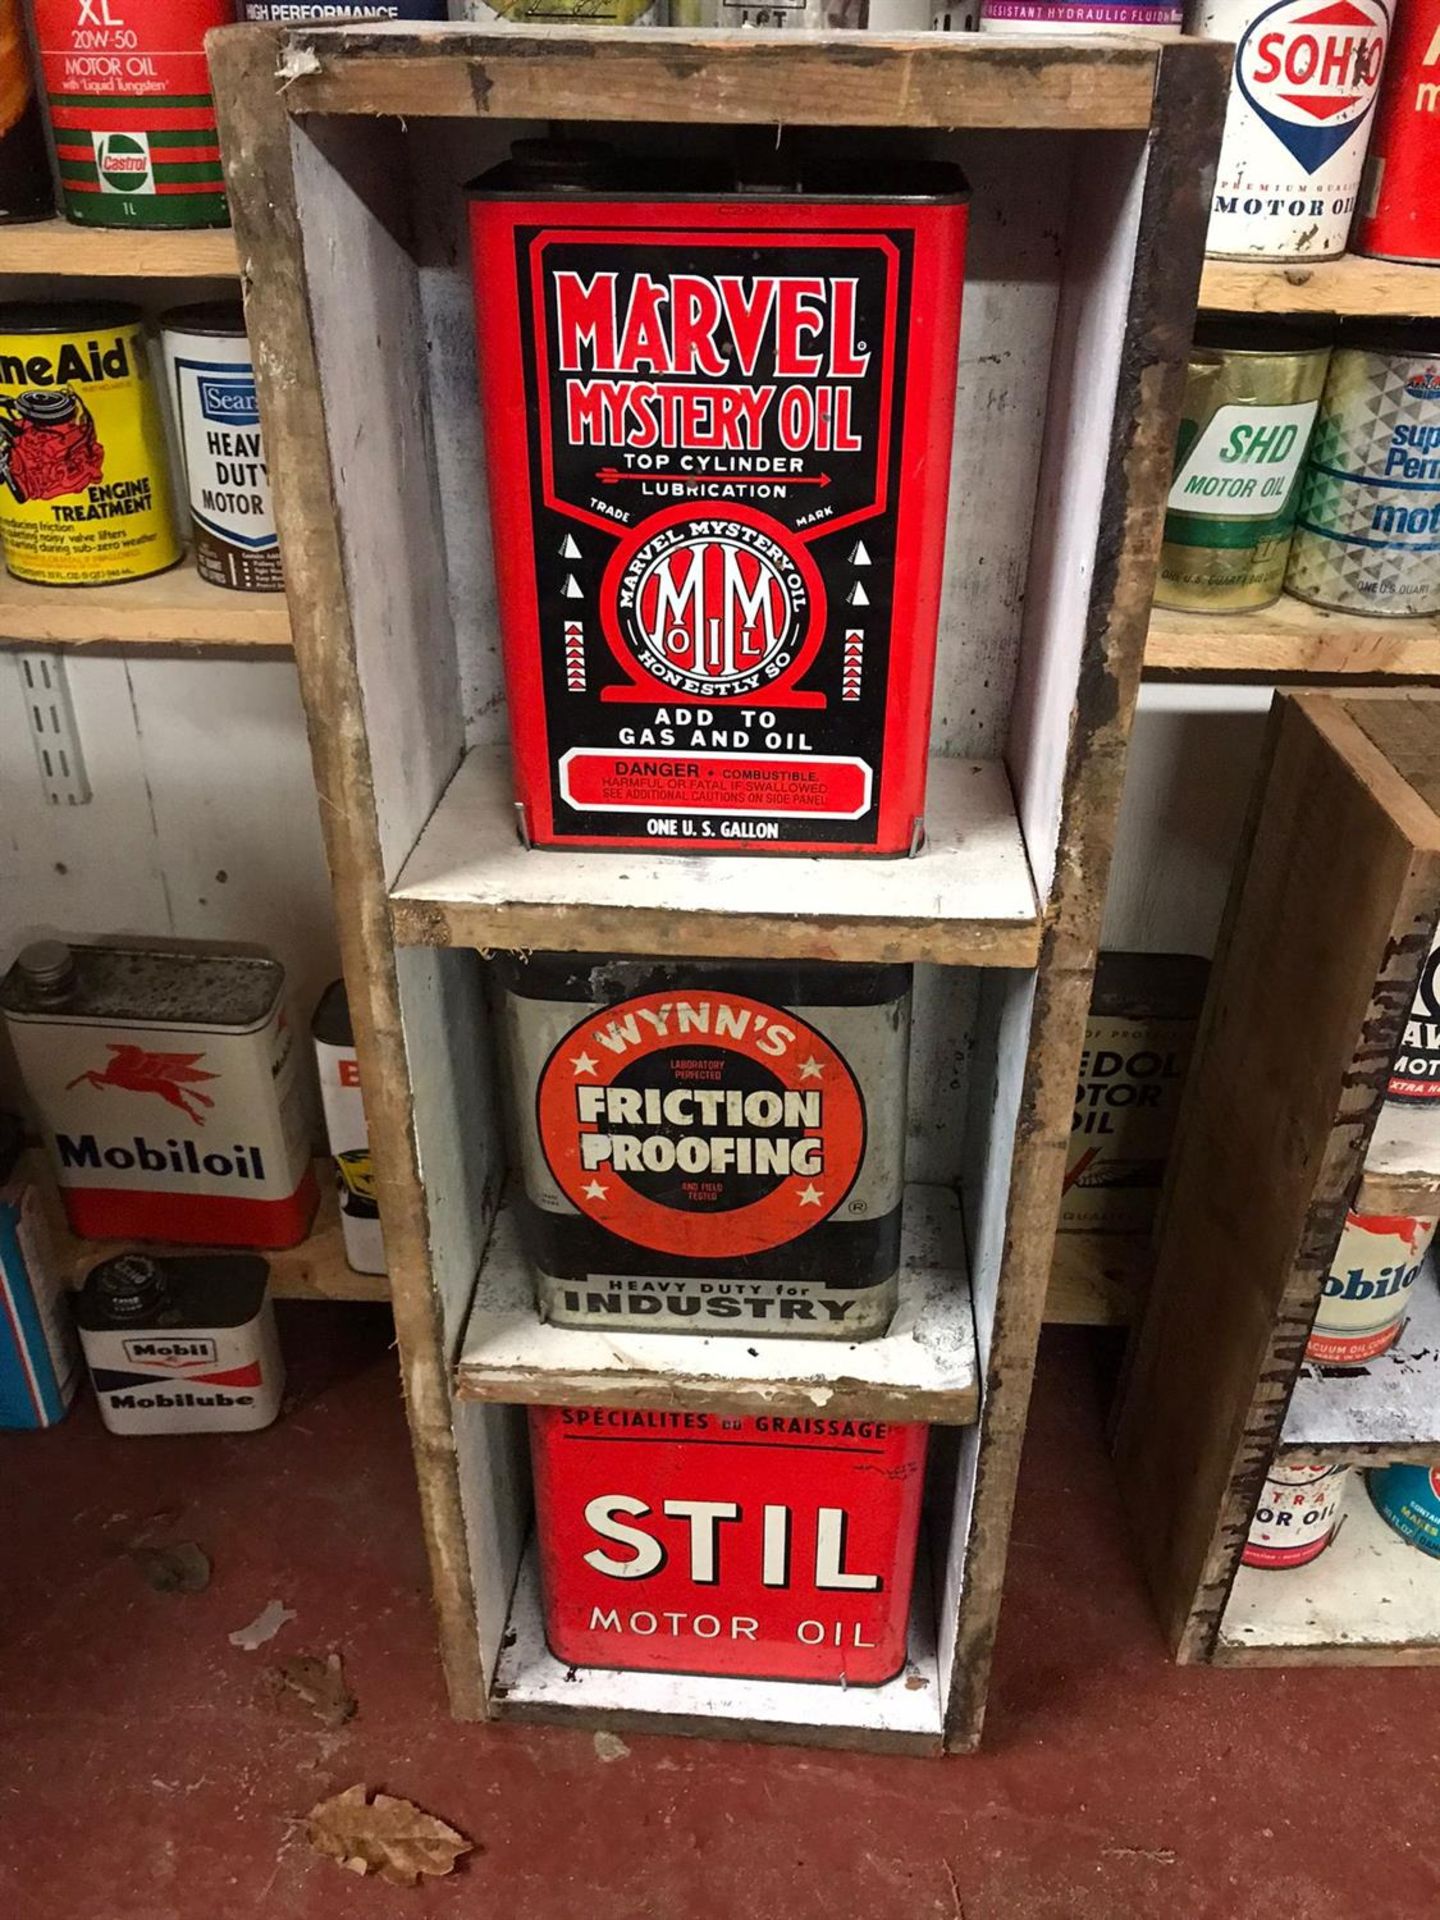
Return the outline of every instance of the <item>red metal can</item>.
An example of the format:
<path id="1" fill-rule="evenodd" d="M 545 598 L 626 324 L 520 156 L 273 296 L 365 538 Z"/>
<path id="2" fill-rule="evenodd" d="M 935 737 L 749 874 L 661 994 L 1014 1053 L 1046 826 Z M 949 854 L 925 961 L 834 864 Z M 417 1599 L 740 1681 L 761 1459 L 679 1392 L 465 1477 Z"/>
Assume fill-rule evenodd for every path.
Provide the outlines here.
<path id="1" fill-rule="evenodd" d="M 654 193 L 605 152 L 529 144 L 478 184 L 471 207 L 483 420 L 518 799 L 529 839 L 543 846 L 907 854 L 921 831 L 953 418 L 966 212 L 963 178 L 951 168 L 923 168 L 898 192 L 752 190 Z M 676 171 L 655 162 L 640 181 Z"/>
<path id="2" fill-rule="evenodd" d="M 530 1414 L 547 1640 L 556 1657 L 571 1665 L 876 1685 L 892 1678 L 904 1666 L 928 1428 L 859 1419 L 598 1408 L 532 1408 Z"/>
<path id="3" fill-rule="evenodd" d="M 1424 264 L 1440 264 L 1440 200 L 1435 191 L 1440 168 L 1440 0 L 1407 0 L 1396 11 L 1375 126 L 1365 169 L 1352 243 L 1356 251 L 1373 257 Z"/>

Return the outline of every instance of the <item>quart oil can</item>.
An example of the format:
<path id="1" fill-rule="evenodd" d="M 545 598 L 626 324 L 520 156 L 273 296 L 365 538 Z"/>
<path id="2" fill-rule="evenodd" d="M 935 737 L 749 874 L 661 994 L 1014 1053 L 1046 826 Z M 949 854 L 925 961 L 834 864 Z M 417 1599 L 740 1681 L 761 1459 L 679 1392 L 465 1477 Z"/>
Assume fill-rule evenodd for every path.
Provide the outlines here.
<path id="1" fill-rule="evenodd" d="M 1304 1565 L 1322 1553 L 1333 1537 L 1349 1482 L 1350 1468 L 1329 1463 L 1288 1460 L 1272 1462 L 1241 1556 L 1245 1566 L 1278 1571 Z"/>
<path id="2" fill-rule="evenodd" d="M 861 1686 L 882 1684 L 901 1671 L 905 1658 L 928 1429 L 857 1419 L 775 1415 L 748 1417 L 606 1408 L 536 1407 L 529 1411 L 546 1635 L 554 1655 L 569 1665 L 763 1677 Z"/>
<path id="3" fill-rule="evenodd" d="M 1436 1219 L 1349 1213 L 1319 1301 L 1306 1349 L 1307 1359 L 1329 1365 L 1358 1366 L 1386 1352 L 1398 1340 L 1414 1287 L 1436 1232 Z"/>
<path id="4" fill-rule="evenodd" d="M 1366 1474 L 1367 1490 L 1378 1513 L 1406 1542 L 1435 1557 L 1440 1557 L 1440 1471 L 1423 1464 L 1397 1463 Z"/>
<path id="5" fill-rule="evenodd" d="M 1399 1110 L 1403 1115 L 1406 1139 L 1426 1155 L 1422 1163 L 1440 1166 L 1440 936 L 1436 937 L 1423 968 L 1408 1016 L 1401 1045 L 1392 1064 L 1385 1100 L 1386 1107 Z"/>
<path id="6" fill-rule="evenodd" d="M 21 0 L 0 0 L 0 224 L 50 218 L 54 212 L 54 198 L 41 108 L 33 77 Z"/>
<path id="7" fill-rule="evenodd" d="M 1355 251 L 1374 257 L 1428 265 L 1440 264 L 1440 204 L 1434 187 L 1440 168 L 1440 0 L 1406 0 L 1397 15 L 1361 190 L 1361 204 L 1351 239 Z"/>
<path id="8" fill-rule="evenodd" d="M 565 1326 L 861 1340 L 884 1332 L 894 1311 L 899 1263 L 910 1002 L 909 968 L 748 962 L 678 963 L 536 953 L 498 959 L 521 1150 L 523 1230 L 545 1317 Z"/>
<path id="9" fill-rule="evenodd" d="M 638 172 L 605 151 L 521 144 L 514 159 L 476 184 L 471 204 L 482 406 L 518 801 L 527 836 L 538 846 L 907 854 L 920 838 L 953 416 L 966 207 L 961 177 L 951 169 L 886 170 L 886 193 L 801 169 L 795 189 L 659 191 L 647 183 L 685 170 L 658 160 Z"/>
<path id="10" fill-rule="evenodd" d="M 26 947 L 0 984 L 0 1002 L 21 1074 L 38 1115 L 71 1227 L 79 1236 L 267 1248 L 289 1247 L 304 1237 L 318 1198 L 309 1152 L 294 1036 L 283 1006 L 284 970 L 273 958 L 209 951 L 67 944 L 51 940 Z"/>

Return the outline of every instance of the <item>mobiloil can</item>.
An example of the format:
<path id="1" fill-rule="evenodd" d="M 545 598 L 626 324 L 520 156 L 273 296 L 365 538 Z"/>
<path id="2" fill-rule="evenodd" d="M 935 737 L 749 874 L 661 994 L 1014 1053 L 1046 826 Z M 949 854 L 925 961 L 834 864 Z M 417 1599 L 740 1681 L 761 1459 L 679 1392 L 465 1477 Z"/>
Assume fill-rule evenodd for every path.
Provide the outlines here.
<path id="1" fill-rule="evenodd" d="M 358 1062 L 344 982 L 338 979 L 325 990 L 312 1019 L 312 1038 L 316 1054 L 328 1142 L 335 1165 L 343 1241 L 348 1264 L 359 1273 L 383 1274 L 387 1271 L 366 1119 L 361 1091 Z"/>
<path id="2" fill-rule="evenodd" d="M 41 1429 L 59 1422 L 69 1408 L 80 1376 L 80 1357 L 65 1290 L 36 1185 L 24 1175 L 21 1160 L 24 1134 L 14 1115 L 0 1112 L 0 1429 Z"/>
<path id="3" fill-rule="evenodd" d="M 1440 0 L 1406 0 L 1397 15 L 1362 184 L 1361 202 L 1352 237 L 1354 251 L 1374 257 L 1426 265 L 1440 264 L 1440 198 L 1434 189 L 1440 166 Z"/>
<path id="4" fill-rule="evenodd" d="M 132 1251 L 92 1267 L 75 1304 L 81 1342 L 103 1422 L 110 1431 L 122 1434 L 250 1431 L 270 1425 L 278 1414 L 285 1375 L 267 1283 L 268 1263 L 255 1255 L 187 1255 L 162 1258 Z"/>
<path id="5" fill-rule="evenodd" d="M 51 218 L 55 210 L 49 158 L 46 147 L 43 116 L 33 77 L 22 0 L 0 0 L 0 224 Z"/>
<path id="6" fill-rule="evenodd" d="M 211 951 L 72 945 L 50 939 L 25 948 L 0 985 L 0 1003 L 27 1092 L 38 1112 L 70 1224 L 80 1236 L 274 1248 L 303 1239 L 319 1196 L 309 1154 L 294 1035 L 283 1008 L 284 971 L 274 958 Z"/>
<path id="7" fill-rule="evenodd" d="M 1414 1287 L 1436 1232 L 1436 1219 L 1366 1214 L 1349 1211 L 1316 1311 L 1306 1350 L 1306 1358 L 1326 1365 L 1359 1366 L 1386 1352 L 1398 1340 Z"/>
<path id="8" fill-rule="evenodd" d="M 1262 609 L 1280 597 L 1293 532 L 1301 472 L 1323 389 L 1330 348 L 1324 342 L 1274 326 L 1265 329 L 1236 319 L 1200 324 L 1189 362 L 1154 603 L 1187 611 L 1220 612 Z"/>
<path id="9" fill-rule="evenodd" d="M 795 187 L 659 192 L 648 181 L 685 175 L 683 163 L 621 163 L 606 151 L 521 143 L 514 159 L 480 181 L 471 201 L 482 401 L 518 804 L 525 834 L 537 845 L 906 855 L 920 841 L 938 602 L 950 462 L 966 205 L 954 169 L 885 169 L 886 193 L 804 168 L 784 148 L 776 164 Z"/>
<path id="10" fill-rule="evenodd" d="M 1350 1468 L 1327 1462 L 1274 1461 L 1264 1482 L 1258 1507 L 1249 1527 L 1241 1561 L 1248 1567 L 1277 1570 L 1301 1566 L 1316 1558 L 1332 1540 L 1349 1482 Z"/>
<path id="11" fill-rule="evenodd" d="M 521 1150 L 523 1231 L 545 1318 L 571 1326 L 858 1340 L 884 1333 L 895 1307 L 899 1261 L 911 975 L 907 967 L 735 962 L 675 963 L 578 955 L 537 954 L 498 958 Z"/>

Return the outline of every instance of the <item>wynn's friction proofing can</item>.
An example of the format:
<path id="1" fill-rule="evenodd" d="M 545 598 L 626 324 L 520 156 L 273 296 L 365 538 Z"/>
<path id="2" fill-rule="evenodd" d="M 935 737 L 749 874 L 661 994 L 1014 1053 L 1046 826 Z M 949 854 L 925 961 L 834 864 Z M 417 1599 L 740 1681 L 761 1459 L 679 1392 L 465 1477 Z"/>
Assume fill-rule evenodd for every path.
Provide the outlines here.
<path id="1" fill-rule="evenodd" d="M 1207 253 L 1229 258 L 1322 259 L 1343 253 L 1357 197 L 1394 8 L 1392 0 L 1190 0 L 1187 18 L 1192 35 L 1237 43 L 1207 239 Z"/>
<path id="2" fill-rule="evenodd" d="M 904 1667 L 927 1438 L 925 1426 L 859 1419 L 536 1406 L 529 1411 L 545 1629 L 551 1652 L 567 1665 L 747 1676 L 865 1686 L 890 1681 Z"/>
<path id="3" fill-rule="evenodd" d="M 524 1236 L 545 1317 L 565 1326 L 861 1340 L 885 1332 L 895 1307 L 899 1260 L 910 1001 L 910 969 L 898 966 L 825 966 L 764 962 L 668 962 L 538 953 L 498 959 L 522 1152 Z"/>
<path id="4" fill-rule="evenodd" d="M 1330 1365 L 1360 1365 L 1386 1352 L 1399 1336 L 1413 1288 L 1436 1232 L 1435 1219 L 1362 1214 L 1350 1211 L 1322 1291 L 1306 1350 L 1307 1359 Z"/>
<path id="5" fill-rule="evenodd" d="M 82 1236 L 269 1248 L 288 1247 L 303 1238 L 318 1199 L 299 1084 L 296 1038 L 283 1009 L 284 969 L 271 958 L 211 951 L 70 945 L 52 939 L 28 946 L 0 984 L 0 1003 L 25 1086 L 37 1111 L 70 1224 Z"/>
<path id="6" fill-rule="evenodd" d="M 0 306 L 0 533 L 6 565 L 16 577 L 58 587 L 100 585 L 147 576 L 174 565 L 182 551 L 175 528 L 165 454 L 164 427 L 139 311 L 123 304 Z"/>
<path id="7" fill-rule="evenodd" d="M 1440 264 L 1440 199 L 1435 190 L 1440 168 L 1440 0 L 1405 0 L 1398 13 L 1362 185 L 1361 202 L 1351 242 L 1356 251 L 1374 257 L 1424 264 Z"/>
<path id="8" fill-rule="evenodd" d="M 1266 1569 L 1286 1569 L 1303 1565 L 1317 1557 L 1332 1539 L 1349 1481 L 1350 1468 L 1321 1462 L 1291 1461 L 1271 1463 L 1241 1557 L 1245 1566 Z"/>
<path id="9" fill-rule="evenodd" d="M 920 838 L 950 454 L 966 208 L 959 174 L 926 168 L 886 195 L 807 177 L 799 190 L 675 193 L 640 190 L 607 150 L 552 149 L 537 143 L 482 180 L 471 205 L 482 402 L 519 809 L 536 845 L 907 854 Z M 640 181 L 677 171 L 656 163 Z"/>
<path id="10" fill-rule="evenodd" d="M 1154 602 L 1162 607 L 1209 612 L 1252 610 L 1272 604 L 1281 593 L 1297 507 L 1300 475 L 1323 388 L 1330 348 L 1323 343 L 1241 322 L 1201 324 L 1190 358 Z"/>

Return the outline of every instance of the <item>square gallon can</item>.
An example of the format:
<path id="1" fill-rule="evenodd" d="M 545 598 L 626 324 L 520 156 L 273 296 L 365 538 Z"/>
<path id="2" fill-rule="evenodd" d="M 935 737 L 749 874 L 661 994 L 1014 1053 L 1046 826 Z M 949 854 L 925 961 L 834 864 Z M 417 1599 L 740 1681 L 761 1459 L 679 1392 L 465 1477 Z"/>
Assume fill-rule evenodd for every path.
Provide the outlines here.
<path id="1" fill-rule="evenodd" d="M 767 157 L 764 187 L 683 160 L 624 158 L 601 144 L 526 141 L 470 190 L 481 404 L 518 808 L 524 835 L 536 846 L 905 856 L 922 839 L 927 751 L 952 445 L 967 208 L 964 178 L 952 167 L 901 164 L 837 174 L 782 150 Z"/>
<path id="2" fill-rule="evenodd" d="M 529 1411 L 545 1628 L 550 1651 L 569 1665 L 874 1686 L 895 1678 L 905 1664 L 928 1431 L 923 1425 L 822 1416 L 750 1416 L 611 1408 L 536 1407 Z"/>

